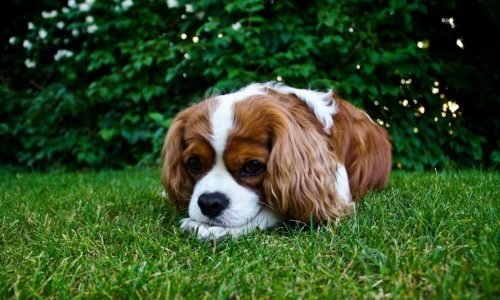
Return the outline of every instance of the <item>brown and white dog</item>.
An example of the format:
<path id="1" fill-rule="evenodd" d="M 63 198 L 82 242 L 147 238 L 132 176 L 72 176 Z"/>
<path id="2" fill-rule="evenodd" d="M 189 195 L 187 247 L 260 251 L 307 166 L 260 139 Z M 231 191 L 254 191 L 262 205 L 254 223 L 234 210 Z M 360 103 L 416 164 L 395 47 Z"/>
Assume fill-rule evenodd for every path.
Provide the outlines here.
<path id="1" fill-rule="evenodd" d="M 235 237 L 252 231 L 257 228 L 266 229 L 285 219 L 308 222 L 311 216 L 316 223 L 339 219 L 353 208 L 353 201 L 365 194 L 371 189 L 383 187 L 387 182 L 391 167 L 391 144 L 387 133 L 364 112 L 332 93 L 292 88 L 281 84 L 268 83 L 264 84 L 252 84 L 234 93 L 211 97 L 180 112 L 176 117 L 166 136 L 162 152 L 163 158 L 162 181 L 169 199 L 179 208 L 188 208 L 189 216 L 181 221 L 181 228 L 196 233 L 199 238 L 216 239 L 229 235 Z"/>

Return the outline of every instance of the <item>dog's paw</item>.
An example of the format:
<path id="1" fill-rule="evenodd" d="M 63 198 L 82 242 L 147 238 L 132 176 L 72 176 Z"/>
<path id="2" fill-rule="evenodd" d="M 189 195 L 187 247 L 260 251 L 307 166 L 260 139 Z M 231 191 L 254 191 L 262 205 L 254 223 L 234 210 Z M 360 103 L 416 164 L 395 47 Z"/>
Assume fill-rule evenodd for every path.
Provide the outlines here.
<path id="1" fill-rule="evenodd" d="M 232 229 L 224 227 L 216 226 L 212 226 L 193 220 L 189 218 L 186 218 L 180 221 L 180 227 L 182 230 L 189 231 L 195 233 L 198 238 L 199 239 L 212 240 L 216 240 L 224 237 L 230 235 L 234 235 Z"/>

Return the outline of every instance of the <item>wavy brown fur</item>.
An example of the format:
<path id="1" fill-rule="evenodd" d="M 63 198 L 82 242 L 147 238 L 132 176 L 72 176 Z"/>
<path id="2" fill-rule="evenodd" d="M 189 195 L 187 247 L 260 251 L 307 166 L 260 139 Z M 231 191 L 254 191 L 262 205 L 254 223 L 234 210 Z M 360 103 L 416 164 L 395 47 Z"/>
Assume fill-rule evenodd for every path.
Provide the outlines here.
<path id="1" fill-rule="evenodd" d="M 353 199 L 357 199 L 367 193 L 370 189 L 377 188 L 382 188 L 387 183 L 391 169 L 392 149 L 389 137 L 386 131 L 380 126 L 371 120 L 367 114 L 346 101 L 341 99 L 337 99 L 338 112 L 334 117 L 334 124 L 331 134 L 333 140 L 333 144 L 339 161 L 345 165 L 349 178 L 350 189 Z"/>
<path id="2" fill-rule="evenodd" d="M 256 97 L 236 104 L 238 113 L 238 122 L 245 124 L 259 124 L 247 126 L 246 135 L 252 135 L 248 131 L 257 130 L 253 135 L 257 135 L 262 132 L 261 128 L 267 128 L 271 151 L 267 164 L 267 170 L 263 183 L 265 203 L 281 215 L 287 218 L 308 222 L 311 215 L 315 222 L 340 218 L 351 208 L 353 204 L 344 203 L 339 197 L 336 191 L 336 174 L 337 160 L 328 136 L 315 116 L 308 112 L 307 106 L 301 101 L 292 96 L 275 94 L 274 98 L 267 96 Z"/>
<path id="3" fill-rule="evenodd" d="M 209 109 L 213 101 L 209 100 L 190 107 L 178 114 L 174 120 L 166 136 L 162 150 L 162 159 L 163 163 L 162 172 L 162 182 L 169 198 L 177 208 L 185 208 L 189 205 L 189 201 L 194 187 L 194 179 L 187 171 L 184 164 L 183 157 L 186 140 L 198 140 L 203 142 L 210 133 L 211 128 L 209 120 Z"/>

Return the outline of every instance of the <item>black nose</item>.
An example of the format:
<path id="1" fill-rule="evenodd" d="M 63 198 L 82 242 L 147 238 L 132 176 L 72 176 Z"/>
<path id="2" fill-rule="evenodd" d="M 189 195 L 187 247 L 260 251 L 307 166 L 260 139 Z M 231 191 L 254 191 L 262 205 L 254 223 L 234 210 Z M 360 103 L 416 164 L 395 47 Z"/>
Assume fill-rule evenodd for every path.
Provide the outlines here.
<path id="1" fill-rule="evenodd" d="M 218 217 L 224 209 L 228 207 L 229 203 L 229 200 L 226 195 L 218 192 L 212 193 L 205 193 L 199 196 L 198 200 L 198 204 L 203 214 L 211 218 Z"/>

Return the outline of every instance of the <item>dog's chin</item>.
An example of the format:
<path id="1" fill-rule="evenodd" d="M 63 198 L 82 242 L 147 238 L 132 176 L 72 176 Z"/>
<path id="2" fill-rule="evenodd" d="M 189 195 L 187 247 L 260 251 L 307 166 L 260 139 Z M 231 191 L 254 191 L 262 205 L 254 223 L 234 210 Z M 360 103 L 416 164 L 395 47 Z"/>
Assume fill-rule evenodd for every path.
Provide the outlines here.
<path id="1" fill-rule="evenodd" d="M 231 227 L 231 226 L 224 223 L 216 219 L 209 219 L 207 220 L 206 220 L 199 222 L 208 226 L 212 226 L 227 227 Z"/>
<path id="2" fill-rule="evenodd" d="M 180 225 L 181 229 L 195 233 L 199 239 L 210 239 L 215 240 L 227 236 L 237 237 L 241 235 L 249 233 L 257 229 L 263 230 L 273 226 L 282 220 L 277 214 L 270 209 L 265 207 L 260 207 L 260 209 L 256 212 L 252 218 L 246 217 L 243 223 L 243 219 L 239 219 L 234 222 L 228 222 L 227 218 L 223 219 L 224 215 L 214 219 L 206 220 L 208 219 L 200 220 L 189 218 L 182 219 Z"/>

